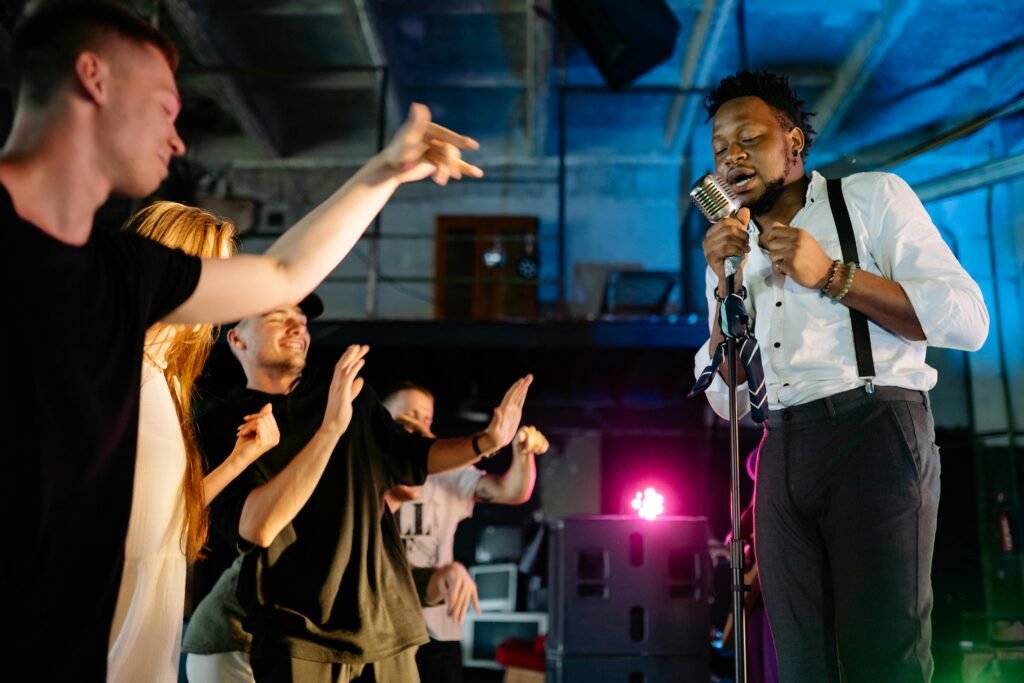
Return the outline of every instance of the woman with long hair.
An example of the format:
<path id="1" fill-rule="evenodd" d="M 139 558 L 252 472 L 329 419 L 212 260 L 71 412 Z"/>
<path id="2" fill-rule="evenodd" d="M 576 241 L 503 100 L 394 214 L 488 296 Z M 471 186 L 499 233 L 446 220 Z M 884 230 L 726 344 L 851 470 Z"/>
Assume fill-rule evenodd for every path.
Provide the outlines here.
<path id="1" fill-rule="evenodd" d="M 207 505 L 231 480 L 278 442 L 279 434 L 269 403 L 259 413 L 245 417 L 233 452 L 222 465 L 204 477 L 202 456 L 198 449 L 191 418 L 194 389 L 215 340 L 214 325 L 179 326 L 156 323 L 146 333 L 141 382 L 138 442 L 131 514 L 125 549 L 125 561 L 108 650 L 108 681 L 177 682 L 187 565 L 200 557 L 209 532 Z M 157 202 L 132 215 L 124 229 L 193 255 L 210 258 L 231 256 L 235 251 L 235 226 L 203 210 L 172 202 Z"/>

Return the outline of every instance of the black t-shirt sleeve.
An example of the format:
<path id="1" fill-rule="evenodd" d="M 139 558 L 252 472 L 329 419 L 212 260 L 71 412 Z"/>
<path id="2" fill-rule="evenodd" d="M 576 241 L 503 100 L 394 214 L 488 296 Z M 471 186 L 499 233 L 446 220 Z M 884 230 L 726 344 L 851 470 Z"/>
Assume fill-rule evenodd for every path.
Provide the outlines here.
<path id="1" fill-rule="evenodd" d="M 253 489 L 265 483 L 266 479 L 254 463 L 237 476 L 210 504 L 210 518 L 212 528 L 225 542 L 240 552 L 248 550 L 252 545 L 239 536 L 239 524 L 242 510 L 248 496 Z M 230 455 L 235 445 L 237 428 L 241 423 L 244 410 L 234 411 L 222 408 L 205 413 L 197 421 L 197 436 L 204 459 L 206 474 L 216 468 Z M 232 418 L 237 411 L 237 420 Z"/>
<path id="2" fill-rule="evenodd" d="M 427 475 L 427 455 L 435 439 L 426 438 L 409 432 L 394 420 L 369 386 L 364 386 L 359 398 L 367 411 L 371 431 L 380 450 L 385 467 L 393 480 L 390 484 L 422 485 Z"/>
<path id="3" fill-rule="evenodd" d="M 117 233 L 127 258 L 135 262 L 136 266 L 130 270 L 137 295 L 149 311 L 149 324 L 159 321 L 187 300 L 196 289 L 201 271 L 201 260 L 176 249 L 171 249 L 151 240 L 132 233 Z"/>

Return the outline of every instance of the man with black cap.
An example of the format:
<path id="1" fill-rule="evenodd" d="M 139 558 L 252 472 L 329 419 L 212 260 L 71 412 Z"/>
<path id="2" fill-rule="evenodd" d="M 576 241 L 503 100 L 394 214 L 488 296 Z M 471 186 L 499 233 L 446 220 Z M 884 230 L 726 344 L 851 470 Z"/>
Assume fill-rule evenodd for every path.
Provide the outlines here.
<path id="1" fill-rule="evenodd" d="M 465 466 L 509 444 L 518 429 L 531 376 L 522 377 L 509 389 L 486 430 L 468 438 L 432 439 L 409 433 L 394 421 L 359 375 L 369 348 L 354 344 L 343 353 L 332 375 L 305 368 L 309 344 L 308 319 L 322 312 L 322 303 L 313 295 L 298 305 L 279 307 L 263 315 L 247 318 L 227 333 L 228 344 L 245 371 L 247 382 L 199 419 L 199 433 L 205 454 L 219 454 L 235 437 L 239 416 L 251 413 L 271 402 L 282 435 L 279 443 L 225 489 L 210 508 L 214 530 L 245 555 L 238 580 L 237 596 L 246 614 L 245 627 L 253 636 L 249 656 L 256 681 L 354 681 L 369 667 L 380 681 L 416 681 L 415 647 L 427 641 L 419 607 L 427 585 L 414 585 L 395 523 L 383 500 L 384 492 L 397 484 L 422 484 L 427 474 Z"/>

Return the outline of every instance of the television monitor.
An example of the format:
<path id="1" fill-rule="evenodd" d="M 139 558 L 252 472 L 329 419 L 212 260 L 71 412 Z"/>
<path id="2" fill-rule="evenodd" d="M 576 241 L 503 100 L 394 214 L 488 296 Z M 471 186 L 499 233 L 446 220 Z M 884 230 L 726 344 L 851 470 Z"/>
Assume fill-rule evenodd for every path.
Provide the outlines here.
<path id="1" fill-rule="evenodd" d="M 495 659 L 498 646 L 508 638 L 514 638 L 532 641 L 538 636 L 547 634 L 548 613 L 536 612 L 516 612 L 506 613 L 492 612 L 476 614 L 471 610 L 467 615 L 464 625 L 464 635 L 462 643 L 463 666 L 493 669 L 503 668 Z"/>
<path id="2" fill-rule="evenodd" d="M 501 562 L 518 561 L 522 554 L 522 531 L 521 527 L 488 525 L 482 529 L 476 545 L 474 559 L 477 564 L 484 564 Z"/>
<path id="3" fill-rule="evenodd" d="M 469 573 L 476 584 L 481 612 L 514 612 L 516 608 L 518 577 L 518 565 L 509 563 L 470 566 Z"/>

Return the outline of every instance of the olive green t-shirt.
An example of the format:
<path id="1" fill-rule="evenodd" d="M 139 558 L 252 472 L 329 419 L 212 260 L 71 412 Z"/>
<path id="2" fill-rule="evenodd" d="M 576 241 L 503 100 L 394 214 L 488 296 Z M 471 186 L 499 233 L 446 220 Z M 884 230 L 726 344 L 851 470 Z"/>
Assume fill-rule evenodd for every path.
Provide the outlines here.
<path id="1" fill-rule="evenodd" d="M 433 441 L 409 433 L 395 423 L 369 386 L 365 386 L 354 402 L 351 424 L 339 441 L 311 497 L 291 523 L 282 530 L 268 548 L 253 548 L 237 534 L 242 508 L 249 493 L 275 476 L 306 446 L 322 423 L 332 376 L 307 370 L 295 389 L 283 396 L 239 388 L 198 420 L 198 436 L 212 468 L 232 450 L 241 419 L 271 402 L 281 436 L 279 445 L 267 452 L 228 486 L 210 505 L 213 530 L 242 553 L 235 592 L 244 630 L 252 634 L 251 656 L 286 656 L 313 661 L 358 664 L 387 658 L 427 641 L 417 593 L 394 521 L 383 500 L 383 493 L 397 484 L 419 485 L 425 480 L 427 453 Z"/>

